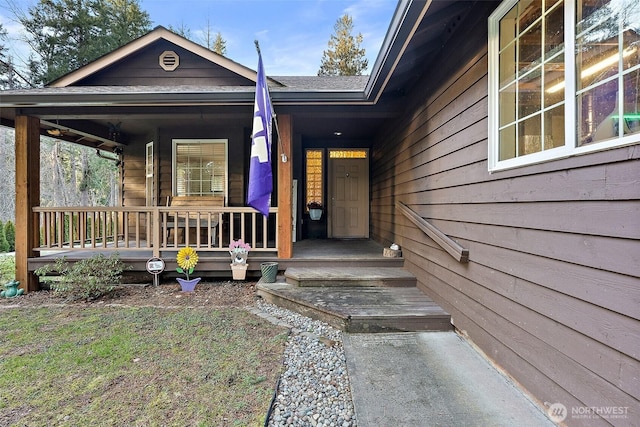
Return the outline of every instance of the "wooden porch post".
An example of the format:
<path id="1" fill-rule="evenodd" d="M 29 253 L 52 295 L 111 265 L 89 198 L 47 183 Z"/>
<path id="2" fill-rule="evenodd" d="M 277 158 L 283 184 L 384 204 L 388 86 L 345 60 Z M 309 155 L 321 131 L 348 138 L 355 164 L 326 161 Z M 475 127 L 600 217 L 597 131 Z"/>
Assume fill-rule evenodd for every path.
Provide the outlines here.
<path id="1" fill-rule="evenodd" d="M 39 226 L 36 218 L 32 211 L 32 207 L 39 206 L 40 198 L 40 139 L 39 130 L 40 122 L 38 118 L 27 116 L 16 116 L 15 123 L 15 171 L 16 201 L 15 206 L 16 228 L 15 244 L 16 252 L 16 278 L 20 283 L 20 287 L 27 292 L 38 290 L 39 284 L 37 277 L 28 271 L 28 258 L 35 256 L 33 248 L 39 246 Z"/>
<path id="2" fill-rule="evenodd" d="M 292 119 L 291 115 L 278 116 L 278 125 L 280 137 L 278 159 L 278 205 L 278 257 L 285 259 L 292 258 L 293 254 L 292 233 L 292 169 Z M 282 154 L 286 155 L 287 159 L 286 163 L 282 163 Z"/>

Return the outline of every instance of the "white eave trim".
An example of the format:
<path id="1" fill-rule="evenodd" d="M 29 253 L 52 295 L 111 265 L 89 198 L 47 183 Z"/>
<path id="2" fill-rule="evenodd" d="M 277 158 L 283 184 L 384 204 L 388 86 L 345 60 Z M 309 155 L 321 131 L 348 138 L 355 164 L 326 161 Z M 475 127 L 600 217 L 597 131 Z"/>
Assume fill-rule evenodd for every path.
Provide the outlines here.
<path id="1" fill-rule="evenodd" d="M 391 23 L 373 67 L 370 77 L 365 87 L 365 95 L 375 103 L 378 101 L 406 50 L 408 45 L 425 16 L 431 5 L 432 0 L 401 0 L 398 4 Z M 409 11 L 417 7 L 420 8 L 414 21 L 411 23 L 406 22 L 410 15 L 416 16 Z M 411 25 L 410 31 L 406 35 L 402 33 L 404 28 L 407 24 Z M 398 46 L 399 39 L 402 39 L 402 45 Z"/>
<path id="2" fill-rule="evenodd" d="M 5 95 L 0 100 L 0 107 L 5 108 L 60 107 L 69 106 L 106 106 L 110 107 L 129 106 L 159 106 L 220 105 L 252 105 L 255 97 L 255 90 L 251 87 L 244 91 L 212 92 L 163 92 L 155 90 L 148 92 L 117 92 L 111 93 L 101 92 L 98 97 L 95 92 L 73 93 L 40 93 L 13 95 Z M 302 92 L 286 91 L 280 92 L 276 90 L 271 92 L 272 102 L 276 105 L 369 105 L 373 103 L 366 99 L 361 91 L 342 91 Z"/>

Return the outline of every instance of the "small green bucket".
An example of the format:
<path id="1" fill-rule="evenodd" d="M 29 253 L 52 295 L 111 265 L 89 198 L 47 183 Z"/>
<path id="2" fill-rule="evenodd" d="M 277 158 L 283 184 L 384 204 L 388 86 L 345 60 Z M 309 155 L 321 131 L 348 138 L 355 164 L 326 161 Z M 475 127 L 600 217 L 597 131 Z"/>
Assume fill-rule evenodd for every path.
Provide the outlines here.
<path id="1" fill-rule="evenodd" d="M 275 283 L 278 270 L 278 262 L 266 262 L 260 264 L 262 276 L 262 282 L 267 283 Z"/>

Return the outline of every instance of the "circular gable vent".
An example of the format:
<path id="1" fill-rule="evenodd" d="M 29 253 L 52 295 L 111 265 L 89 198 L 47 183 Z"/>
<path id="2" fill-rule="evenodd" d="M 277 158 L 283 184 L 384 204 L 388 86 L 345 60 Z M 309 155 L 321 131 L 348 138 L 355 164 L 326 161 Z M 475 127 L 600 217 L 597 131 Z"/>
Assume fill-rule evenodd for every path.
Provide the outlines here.
<path id="1" fill-rule="evenodd" d="M 173 51 L 164 51 L 159 58 L 159 63 L 162 69 L 166 71 L 174 71 L 179 65 L 179 56 Z"/>

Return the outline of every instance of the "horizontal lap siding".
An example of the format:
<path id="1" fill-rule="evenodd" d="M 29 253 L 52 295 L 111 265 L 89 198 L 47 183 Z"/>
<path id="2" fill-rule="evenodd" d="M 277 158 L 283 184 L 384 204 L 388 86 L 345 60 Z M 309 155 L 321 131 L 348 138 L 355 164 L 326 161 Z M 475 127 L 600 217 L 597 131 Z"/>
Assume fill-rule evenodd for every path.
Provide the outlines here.
<path id="1" fill-rule="evenodd" d="M 486 46 L 479 46 L 476 57 L 448 59 L 433 69 L 447 70 L 449 78 L 428 74 L 413 92 L 414 106 L 375 143 L 372 155 L 372 235 L 381 242 L 401 244 L 407 268 L 417 275 L 420 287 L 451 313 L 456 327 L 541 402 L 562 402 L 568 407 L 629 407 L 629 418 L 604 420 L 567 419 L 567 424 L 626 425 L 640 418 L 640 209 L 640 148 L 632 146 L 489 174 L 487 170 L 487 67 Z M 394 206 L 401 200 L 471 252 L 469 264 L 458 263 L 398 212 Z M 446 52 L 456 52 L 456 45 L 446 47 Z"/>
<path id="2" fill-rule="evenodd" d="M 119 62 L 117 67 L 108 67 L 83 79 L 77 85 L 94 86 L 119 86 L 180 85 L 243 86 L 251 86 L 256 84 L 251 80 L 195 54 L 166 40 L 160 40 L 139 51 L 131 54 Z M 159 58 L 164 51 L 173 51 L 179 56 L 179 65 L 174 71 L 166 71 L 161 67 Z"/>
<path id="3" fill-rule="evenodd" d="M 173 167 L 172 162 L 173 139 L 227 139 L 228 179 L 228 194 L 227 206 L 244 206 L 244 187 L 245 165 L 244 155 L 245 151 L 244 130 L 243 126 L 219 126 L 215 123 L 197 127 L 163 128 L 159 129 L 160 143 L 156 145 L 159 155 L 159 205 L 165 205 L 168 197 L 172 196 Z"/>
<path id="4" fill-rule="evenodd" d="M 588 308 L 589 303 L 558 291 L 567 277 L 556 270 L 545 272 L 541 277 L 547 280 L 544 286 L 536 283 L 542 281 L 533 273 L 538 263 L 536 257 L 522 256 L 517 259 L 517 268 L 525 270 L 524 276 L 533 280 L 513 277 L 513 268 L 504 268 L 505 261 L 514 262 L 508 250 L 496 248 L 492 251 L 479 245 L 467 245 L 473 250 L 484 255 L 480 260 L 467 264 L 450 264 L 446 253 L 427 242 L 427 238 L 415 239 L 416 234 L 408 220 L 401 228 L 405 247 L 416 247 L 417 253 L 409 252 L 406 257 L 409 268 L 419 268 L 430 277 L 429 287 L 438 293 L 455 290 L 455 297 L 446 308 L 454 310 L 454 323 L 458 324 L 455 312 L 460 310 L 458 303 L 463 295 L 492 314 L 509 319 L 517 319 L 516 325 L 524 331 L 557 348 L 565 354 L 604 378 L 608 378 L 631 394 L 640 392 L 638 384 L 625 384 L 625 379 L 621 374 L 623 363 L 634 360 L 638 356 L 631 356 L 637 348 L 637 337 L 633 338 L 636 322 L 630 317 L 620 317 L 611 311 L 601 307 Z M 599 291 L 590 286 L 583 296 L 589 296 L 589 289 L 601 295 L 611 292 L 613 285 Z M 446 288 L 434 286 L 434 276 L 446 284 Z M 505 272 L 498 270 L 496 266 L 510 271 Z M 591 321 L 596 314 L 599 322 Z M 610 341 L 609 345 L 602 344 L 606 340 Z M 600 342 L 594 342 L 593 338 L 597 338 Z M 624 304 L 630 308 L 632 304 Z"/>
<path id="5" fill-rule="evenodd" d="M 146 206 L 145 173 L 145 159 L 144 144 L 136 143 L 131 143 L 124 151 L 123 162 L 124 166 L 123 171 L 123 206 L 127 207 Z"/>

